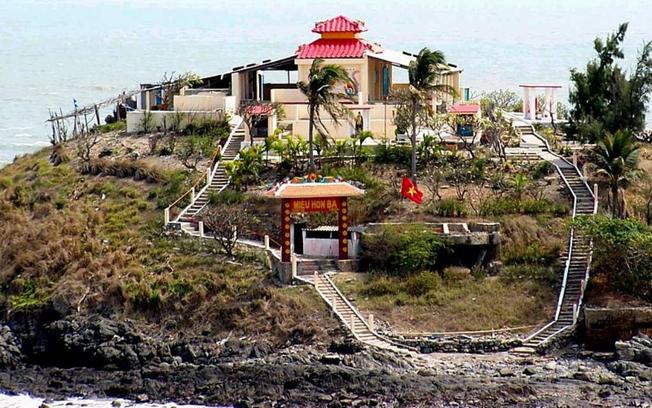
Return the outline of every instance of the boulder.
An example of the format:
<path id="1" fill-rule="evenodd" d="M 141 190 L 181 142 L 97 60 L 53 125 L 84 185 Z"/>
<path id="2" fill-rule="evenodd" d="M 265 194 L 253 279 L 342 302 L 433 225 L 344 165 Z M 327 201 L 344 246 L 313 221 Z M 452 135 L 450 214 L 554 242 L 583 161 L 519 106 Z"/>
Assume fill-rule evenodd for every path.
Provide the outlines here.
<path id="1" fill-rule="evenodd" d="M 615 343 L 617 358 L 620 360 L 638 362 L 650 367 L 652 367 L 652 340 L 647 336 L 642 334 L 634 337 L 628 341 L 618 341 Z"/>

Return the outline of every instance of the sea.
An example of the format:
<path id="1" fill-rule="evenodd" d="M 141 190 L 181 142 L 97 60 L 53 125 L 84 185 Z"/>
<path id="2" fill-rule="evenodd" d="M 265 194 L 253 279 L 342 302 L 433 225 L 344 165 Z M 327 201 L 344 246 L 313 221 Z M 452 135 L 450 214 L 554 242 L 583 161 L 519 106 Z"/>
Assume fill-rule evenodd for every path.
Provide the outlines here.
<path id="1" fill-rule="evenodd" d="M 271 0 L 0 0 L 0 167 L 12 161 L 16 155 L 32 152 L 47 145 L 50 129 L 46 123 L 49 110 L 72 111 L 75 103 L 81 106 L 106 99 L 128 90 L 137 89 L 140 83 L 156 83 L 166 73 L 191 71 L 205 76 L 226 72 L 235 66 L 293 55 L 298 45 L 314 40 L 317 35 L 311 32 L 314 22 L 341 15 L 364 20 L 368 30 L 363 37 L 389 48 L 415 52 L 425 46 L 443 51 L 449 61 L 463 67 L 462 86 L 471 88 L 471 94 L 499 88 L 518 90 L 518 84 L 560 84 L 559 100 L 567 100 L 570 68 L 582 68 L 594 56 L 593 40 L 614 31 L 621 22 L 629 22 L 622 65 L 630 70 L 634 66 L 636 54 L 646 40 L 652 40 L 652 3 L 648 0 L 422 0 Z M 13 401 L 4 396 L 0 406 L 37 406 Z"/>

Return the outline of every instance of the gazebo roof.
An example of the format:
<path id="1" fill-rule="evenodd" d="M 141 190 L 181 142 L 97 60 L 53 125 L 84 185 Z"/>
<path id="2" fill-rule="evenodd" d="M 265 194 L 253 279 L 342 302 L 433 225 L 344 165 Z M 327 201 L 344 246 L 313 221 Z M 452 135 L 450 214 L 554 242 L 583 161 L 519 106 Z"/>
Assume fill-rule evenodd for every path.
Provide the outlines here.
<path id="1" fill-rule="evenodd" d="M 311 32 L 320 33 L 347 32 L 357 33 L 362 32 L 367 30 L 363 21 L 351 19 L 341 15 L 324 21 L 315 23 L 315 26 Z"/>
<path id="2" fill-rule="evenodd" d="M 297 58 L 301 59 L 324 58 L 362 58 L 365 54 L 365 52 L 374 48 L 372 44 L 358 38 L 346 39 L 327 39 L 321 38 L 309 44 L 300 45 L 297 51 Z"/>
<path id="3" fill-rule="evenodd" d="M 268 192 L 268 194 L 276 198 L 318 198 L 349 197 L 357 196 L 365 194 L 363 190 L 347 182 L 307 182 L 305 183 L 290 183 L 282 184 L 277 190 Z"/>

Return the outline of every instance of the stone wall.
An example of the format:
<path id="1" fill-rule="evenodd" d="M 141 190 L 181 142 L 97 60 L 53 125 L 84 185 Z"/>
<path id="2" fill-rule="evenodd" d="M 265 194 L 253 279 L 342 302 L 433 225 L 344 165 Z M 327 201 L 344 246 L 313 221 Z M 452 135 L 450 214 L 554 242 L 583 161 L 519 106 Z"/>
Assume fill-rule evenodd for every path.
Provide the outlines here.
<path id="1" fill-rule="evenodd" d="M 613 349 L 614 345 L 617 340 L 628 340 L 640 332 L 652 333 L 652 307 L 614 308 L 594 308 L 586 307 L 584 310 L 584 320 L 583 333 L 584 339 L 588 348 L 599 350 Z"/>

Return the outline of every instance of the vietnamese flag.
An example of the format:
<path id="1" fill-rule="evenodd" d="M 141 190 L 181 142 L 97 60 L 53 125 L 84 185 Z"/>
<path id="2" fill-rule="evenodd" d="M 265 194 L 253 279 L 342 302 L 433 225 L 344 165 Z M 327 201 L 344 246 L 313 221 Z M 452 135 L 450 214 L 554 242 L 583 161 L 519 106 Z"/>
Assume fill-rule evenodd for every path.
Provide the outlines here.
<path id="1" fill-rule="evenodd" d="M 411 179 L 407 177 L 403 177 L 401 190 L 401 194 L 405 197 L 418 204 L 421 204 L 423 199 L 423 193 L 416 186 L 411 180 Z"/>

